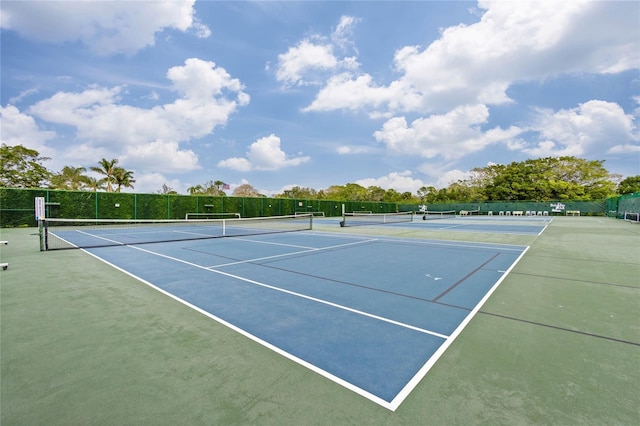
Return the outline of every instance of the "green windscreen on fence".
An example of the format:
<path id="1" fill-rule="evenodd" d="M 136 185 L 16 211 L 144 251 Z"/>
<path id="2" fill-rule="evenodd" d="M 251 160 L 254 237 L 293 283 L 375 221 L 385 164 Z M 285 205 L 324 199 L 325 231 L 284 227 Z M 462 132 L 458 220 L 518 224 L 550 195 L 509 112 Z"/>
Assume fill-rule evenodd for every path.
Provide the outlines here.
<path id="1" fill-rule="evenodd" d="M 213 216 L 224 213 L 233 215 L 238 214 L 241 218 L 293 215 L 303 213 L 313 213 L 326 217 L 341 216 L 343 203 L 347 212 L 392 213 L 398 211 L 395 203 L 360 201 L 315 200 L 257 197 L 220 197 L 201 195 L 153 194 L 51 190 L 47 189 L 32 189 L 0 188 L 0 226 L 36 226 L 34 207 L 34 198 L 39 197 L 45 198 L 46 217 L 55 218 L 86 219 L 184 219 L 187 214 L 209 214 Z"/>
<path id="2" fill-rule="evenodd" d="M 419 211 L 421 204 L 400 204 L 383 202 L 292 199 L 282 198 L 191 195 L 118 193 L 40 189 L 0 188 L 0 225 L 4 227 L 21 226 L 36 226 L 34 207 L 34 199 L 42 196 L 45 200 L 46 216 L 52 218 L 105 219 L 184 219 L 187 214 L 208 214 L 212 217 L 223 214 L 238 214 L 242 217 L 258 217 L 292 215 L 303 213 L 313 213 L 319 216 L 337 217 L 342 215 L 342 205 L 346 213 L 387 213 Z M 477 212 L 482 215 L 518 211 L 546 212 L 550 215 L 563 215 L 567 212 L 578 212 L 582 215 L 606 215 L 622 218 L 625 212 L 640 212 L 640 193 L 634 193 L 599 201 L 560 201 L 542 202 L 524 201 L 512 202 L 440 203 L 427 205 L 428 211 L 459 211 Z"/>
<path id="3" fill-rule="evenodd" d="M 611 198 L 606 200 L 607 204 L 608 215 L 617 217 L 618 218 L 624 218 L 625 213 L 640 213 L 640 191 L 635 193 L 622 195 L 620 196 Z"/>
<path id="4" fill-rule="evenodd" d="M 459 213 L 462 211 L 473 212 L 477 212 L 482 215 L 492 214 L 497 215 L 501 212 L 505 213 L 514 211 L 531 212 L 547 212 L 548 215 L 564 215 L 568 212 L 580 212 L 579 215 L 604 215 L 607 207 L 604 201 L 548 201 L 544 202 L 524 201 L 511 202 L 507 201 L 496 201 L 494 202 L 458 203 L 435 203 L 426 205 L 428 211 L 436 212 L 449 211 L 455 211 Z M 413 204 L 400 204 L 398 207 L 400 211 L 414 210 L 419 211 L 421 206 Z"/>

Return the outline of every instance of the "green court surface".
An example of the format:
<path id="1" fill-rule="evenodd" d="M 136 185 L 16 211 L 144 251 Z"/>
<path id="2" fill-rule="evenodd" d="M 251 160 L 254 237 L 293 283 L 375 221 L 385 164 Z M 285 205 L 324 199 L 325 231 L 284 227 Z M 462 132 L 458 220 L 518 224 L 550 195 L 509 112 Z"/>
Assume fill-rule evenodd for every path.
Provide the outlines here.
<path id="1" fill-rule="evenodd" d="M 556 217 L 540 236 L 415 230 L 382 226 L 345 228 L 318 223 L 311 232 L 364 233 L 410 238 L 485 242 L 528 245 L 528 251 L 450 347 L 394 413 L 251 340 L 79 250 L 40 252 L 35 228 L 1 229 L 0 239 L 10 243 L 0 247 L 0 261 L 9 263 L 8 269 L 0 272 L 0 380 L 0 423 L 4 425 L 475 425 L 640 425 L 640 226 L 619 220 L 593 217 Z"/>

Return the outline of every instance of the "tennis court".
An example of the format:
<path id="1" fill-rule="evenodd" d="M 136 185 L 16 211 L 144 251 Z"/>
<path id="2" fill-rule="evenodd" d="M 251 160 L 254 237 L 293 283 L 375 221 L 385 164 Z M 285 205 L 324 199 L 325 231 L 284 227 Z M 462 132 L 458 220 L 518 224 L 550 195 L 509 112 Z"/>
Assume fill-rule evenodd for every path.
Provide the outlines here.
<path id="1" fill-rule="evenodd" d="M 378 226 L 382 224 L 386 226 L 418 230 L 443 230 L 455 232 L 469 232 L 530 235 L 540 235 L 553 218 L 548 216 L 505 216 L 471 215 L 467 216 L 457 215 L 453 211 L 446 214 L 433 213 L 429 214 L 407 214 L 403 213 L 395 214 L 355 214 L 346 217 L 343 226 Z M 317 219 L 321 221 L 334 221 L 337 219 Z"/>
<path id="2" fill-rule="evenodd" d="M 261 233 L 243 227 L 247 237 L 200 239 L 204 235 L 220 235 L 203 226 L 177 227 L 172 223 L 167 231 L 164 226 L 129 229 L 97 228 L 68 231 L 63 226 L 56 231 L 67 241 L 79 234 L 89 253 L 257 342 L 390 410 L 395 410 L 460 332 L 526 249 L 521 246 L 469 243 L 453 243 L 336 235 L 311 232 Z M 190 241 L 165 241 L 176 234 L 199 237 Z M 142 239 L 162 243 L 132 244 Z"/>
<path id="3" fill-rule="evenodd" d="M 92 419 L 103 424 L 417 424 L 426 422 L 436 424 L 633 424 L 640 418 L 637 361 L 640 354 L 640 332 L 638 315 L 640 263 L 638 226 L 608 218 L 554 218 L 541 233 L 480 232 L 425 228 L 425 221 L 375 226 L 341 227 L 332 218 L 314 220 L 313 230 L 214 238 L 122 245 L 112 230 L 98 234 L 98 240 L 109 239 L 116 246 L 39 253 L 37 229 L 3 229 L 2 261 L 9 261 L 9 269 L 2 272 L 2 424 L 80 424 Z M 470 219 L 507 227 L 517 223 L 501 218 Z"/>

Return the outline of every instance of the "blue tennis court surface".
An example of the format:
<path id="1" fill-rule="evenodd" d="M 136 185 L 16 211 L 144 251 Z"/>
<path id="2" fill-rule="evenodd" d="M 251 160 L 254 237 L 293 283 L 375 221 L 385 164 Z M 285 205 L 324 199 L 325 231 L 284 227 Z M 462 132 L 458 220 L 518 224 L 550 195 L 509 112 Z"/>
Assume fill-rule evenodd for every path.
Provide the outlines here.
<path id="1" fill-rule="evenodd" d="M 459 216 L 440 218 L 430 218 L 426 220 L 422 220 L 422 215 L 416 214 L 412 221 L 382 224 L 373 222 L 363 224 L 366 226 L 379 226 L 440 231 L 441 230 L 449 231 L 490 233 L 499 234 L 539 235 L 553 219 L 552 217 L 545 217 L 535 216 L 531 217 L 499 216 Z M 338 219 L 332 218 L 325 219 L 316 219 L 317 222 L 331 223 L 335 221 L 338 225 Z M 362 226 L 355 222 L 354 226 Z"/>
<path id="2" fill-rule="evenodd" d="M 109 247 L 98 247 L 86 250 L 95 256 L 281 354 L 391 410 L 395 410 L 438 359 L 527 249 L 523 246 L 412 240 L 305 232 Z"/>

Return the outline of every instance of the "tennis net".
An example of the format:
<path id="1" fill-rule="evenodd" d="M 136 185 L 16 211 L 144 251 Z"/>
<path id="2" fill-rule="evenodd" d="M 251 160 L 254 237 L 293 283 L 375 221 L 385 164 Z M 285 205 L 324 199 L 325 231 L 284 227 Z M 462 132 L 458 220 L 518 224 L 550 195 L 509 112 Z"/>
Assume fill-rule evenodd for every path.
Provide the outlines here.
<path id="1" fill-rule="evenodd" d="M 176 220 L 120 220 L 98 219 L 71 219 L 49 218 L 40 221 L 40 250 L 49 250 L 80 248 L 89 248 L 164 242 L 253 235 L 308 230 L 312 229 L 312 215 L 259 217 L 255 218 Z"/>
<path id="2" fill-rule="evenodd" d="M 452 211 L 430 211 L 424 212 L 422 218 L 423 220 L 444 219 L 449 219 L 454 218 L 456 217 L 456 213 L 453 209 Z"/>
<path id="3" fill-rule="evenodd" d="M 306 215 L 310 214 L 314 216 L 321 217 L 325 217 L 325 215 L 324 211 L 318 211 L 312 212 L 308 211 L 304 211 L 302 212 L 297 212 L 293 213 L 297 216 L 300 215 Z"/>
<path id="4" fill-rule="evenodd" d="M 343 219 L 340 223 L 340 227 L 363 225 L 373 225 L 394 223 L 411 222 L 413 219 L 413 212 L 385 213 L 370 213 L 354 212 L 352 213 L 344 213 Z"/>
<path id="5" fill-rule="evenodd" d="M 241 218 L 241 213 L 186 213 L 185 220 L 189 220 L 196 219 L 200 220 L 205 219 L 224 219 L 237 218 Z"/>

